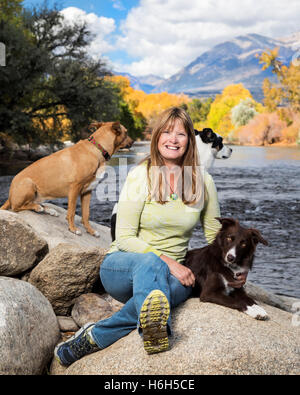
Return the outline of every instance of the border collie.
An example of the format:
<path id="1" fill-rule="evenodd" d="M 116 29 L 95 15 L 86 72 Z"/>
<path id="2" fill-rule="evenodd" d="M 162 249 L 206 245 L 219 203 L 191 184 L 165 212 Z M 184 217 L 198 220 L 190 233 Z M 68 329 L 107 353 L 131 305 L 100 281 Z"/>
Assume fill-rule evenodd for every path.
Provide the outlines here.
<path id="1" fill-rule="evenodd" d="M 235 287 L 234 279 L 239 275 L 245 283 L 249 271 L 251 270 L 253 263 L 255 250 L 258 243 L 269 245 L 257 229 L 248 229 L 241 226 L 237 220 L 230 218 L 217 218 L 222 225 L 213 243 L 205 247 L 187 251 L 185 265 L 191 269 L 195 276 L 196 282 L 193 291 L 194 296 L 200 296 L 200 301 L 214 303 L 244 312 L 254 318 L 260 320 L 267 320 L 268 316 L 264 309 L 256 304 L 256 302 L 247 295 L 243 287 L 239 288 Z"/>
<path id="2" fill-rule="evenodd" d="M 219 135 L 215 133 L 211 128 L 205 128 L 201 131 L 195 130 L 197 147 L 201 164 L 208 170 L 212 167 L 215 159 L 226 159 L 230 157 L 232 153 L 232 149 L 229 147 L 223 144 L 223 138 Z"/>
<path id="3" fill-rule="evenodd" d="M 194 129 L 196 137 L 196 142 L 200 160 L 201 163 L 207 171 L 212 167 L 215 159 L 226 159 L 230 157 L 232 153 L 232 149 L 229 147 L 223 144 L 223 138 L 219 135 L 214 132 L 211 128 L 205 128 L 201 131 Z M 115 239 L 116 216 L 117 212 L 117 202 L 114 206 L 113 211 L 111 217 L 111 235 L 113 242 Z"/>

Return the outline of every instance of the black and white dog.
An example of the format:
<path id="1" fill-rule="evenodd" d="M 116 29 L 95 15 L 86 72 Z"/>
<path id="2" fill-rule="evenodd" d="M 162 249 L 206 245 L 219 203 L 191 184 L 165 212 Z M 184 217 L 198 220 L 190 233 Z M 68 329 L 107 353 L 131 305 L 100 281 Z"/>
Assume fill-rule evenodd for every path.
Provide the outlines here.
<path id="1" fill-rule="evenodd" d="M 223 144 L 223 138 L 219 135 L 214 132 L 211 128 L 205 128 L 201 131 L 194 129 L 196 138 L 196 142 L 200 160 L 202 166 L 208 171 L 213 165 L 215 159 L 225 159 L 230 158 L 232 152 L 231 148 Z M 112 214 L 111 219 L 111 234 L 112 240 L 115 240 L 115 232 L 117 209 L 117 204 L 115 204 Z"/>
<path id="2" fill-rule="evenodd" d="M 217 134 L 213 132 L 212 128 L 205 128 L 201 131 L 195 130 L 196 139 L 197 147 L 201 164 L 208 171 L 213 165 L 215 159 L 226 159 L 230 157 L 232 153 L 232 149 L 229 147 L 223 144 L 223 138 Z"/>

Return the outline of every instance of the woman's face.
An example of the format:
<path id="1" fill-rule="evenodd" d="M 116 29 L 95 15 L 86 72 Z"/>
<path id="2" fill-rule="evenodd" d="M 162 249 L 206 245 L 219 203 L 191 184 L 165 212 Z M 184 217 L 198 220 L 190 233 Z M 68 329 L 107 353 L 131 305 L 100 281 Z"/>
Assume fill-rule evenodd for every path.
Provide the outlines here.
<path id="1" fill-rule="evenodd" d="M 165 165 L 170 166 L 179 164 L 187 148 L 188 144 L 188 135 L 181 120 L 177 118 L 171 128 L 167 126 L 163 131 L 162 131 L 158 141 L 158 149 L 160 153 L 163 158 Z"/>

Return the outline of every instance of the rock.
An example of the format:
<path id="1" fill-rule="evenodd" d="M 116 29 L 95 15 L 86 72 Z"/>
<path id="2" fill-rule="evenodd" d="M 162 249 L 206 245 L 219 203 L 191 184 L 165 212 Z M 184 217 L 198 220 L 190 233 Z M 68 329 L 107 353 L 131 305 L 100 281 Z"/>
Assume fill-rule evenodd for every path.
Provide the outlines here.
<path id="1" fill-rule="evenodd" d="M 31 272 L 28 281 L 39 289 L 47 298 L 50 302 L 54 310 L 57 315 L 69 315 L 74 299 L 84 293 L 91 292 L 93 286 L 99 278 L 99 268 L 106 251 L 101 248 L 84 248 L 77 245 L 65 244 L 60 244 L 49 252 L 49 253 Z"/>
<path id="2" fill-rule="evenodd" d="M 280 295 L 280 298 L 284 304 L 284 306 L 287 308 L 283 309 L 290 312 L 296 312 L 300 310 L 300 299 L 292 297 Z"/>
<path id="3" fill-rule="evenodd" d="M 28 152 L 21 149 L 14 151 L 13 158 L 17 160 L 28 160 L 29 158 Z"/>
<path id="4" fill-rule="evenodd" d="M 59 339 L 60 334 L 57 319 L 50 304 L 47 300 L 35 287 L 23 281 L 6 277 L 0 277 L 0 375 L 6 374 L 13 375 L 31 375 L 42 374 L 53 355 L 54 348 Z"/>
<path id="5" fill-rule="evenodd" d="M 36 265 L 48 252 L 48 243 L 37 232 L 21 219 L 19 214 L 7 211 L 0 210 L 0 275 L 10 276 L 22 273 Z"/>
<path id="6" fill-rule="evenodd" d="M 50 251 L 61 243 L 66 243 L 79 245 L 88 248 L 95 247 L 108 248 L 111 242 L 110 230 L 109 228 L 95 223 L 91 221 L 90 224 L 100 234 L 100 238 L 95 237 L 87 233 L 81 222 L 81 217 L 75 214 L 75 224 L 82 232 L 82 236 L 75 235 L 68 230 L 68 224 L 66 218 L 67 211 L 65 209 L 50 203 L 46 203 L 44 204 L 53 209 L 58 213 L 58 217 L 53 216 L 43 213 L 37 213 L 27 210 L 17 213 L 18 217 L 22 219 L 28 224 L 42 237 L 47 241 Z"/>
<path id="7" fill-rule="evenodd" d="M 163 374 L 175 374 L 179 375 L 188 374 L 273 374 L 300 374 L 300 326 L 293 326 L 291 322 L 292 314 L 267 305 L 262 305 L 271 318 L 267 321 L 259 321 L 235 310 L 209 303 L 200 303 L 197 298 L 193 298 L 181 305 L 173 311 L 173 335 L 171 342 L 171 349 L 167 352 L 151 355 L 147 355 L 143 347 L 141 338 L 136 330 L 104 350 L 89 355 L 76 362 L 67 368 L 60 367 L 57 362 L 52 361 L 51 374 L 79 375 L 83 374 L 112 375 L 150 374 L 154 375 Z"/>
<path id="8" fill-rule="evenodd" d="M 101 295 L 106 301 L 110 303 L 113 313 L 117 312 L 118 311 L 122 308 L 124 304 L 120 302 L 115 299 L 110 295 L 106 293 L 102 295 Z"/>
<path id="9" fill-rule="evenodd" d="M 59 325 L 60 331 L 65 332 L 76 332 L 79 328 L 75 321 L 74 321 L 72 317 L 66 316 L 57 316 L 58 323 Z"/>
<path id="10" fill-rule="evenodd" d="M 299 302 L 300 300 L 295 298 L 291 298 L 277 295 L 270 292 L 248 281 L 245 286 L 248 295 L 257 301 L 262 302 L 267 304 L 289 312 L 293 312 L 293 304 Z"/>
<path id="11" fill-rule="evenodd" d="M 74 305 L 72 309 L 72 317 L 77 324 L 81 327 L 89 322 L 96 322 L 102 320 L 111 316 L 117 309 L 110 303 L 109 299 L 94 293 L 89 293 L 81 295 L 77 298 Z"/>
<path id="12" fill-rule="evenodd" d="M 35 161 L 43 157 L 51 154 L 56 151 L 50 146 L 44 145 L 40 145 L 34 149 L 28 147 L 27 154 L 30 160 Z"/>

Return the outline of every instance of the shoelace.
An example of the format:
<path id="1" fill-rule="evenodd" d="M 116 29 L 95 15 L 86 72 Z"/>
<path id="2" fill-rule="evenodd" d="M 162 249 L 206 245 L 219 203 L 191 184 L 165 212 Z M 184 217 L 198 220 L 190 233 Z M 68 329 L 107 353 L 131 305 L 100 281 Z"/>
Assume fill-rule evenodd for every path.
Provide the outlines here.
<path id="1" fill-rule="evenodd" d="M 70 344 L 70 348 L 74 355 L 78 358 L 79 358 L 83 355 L 92 351 L 93 347 L 93 346 L 89 341 L 87 337 L 87 334 L 84 334 L 81 338 L 77 339 L 78 341 L 73 342 L 75 343 Z"/>

